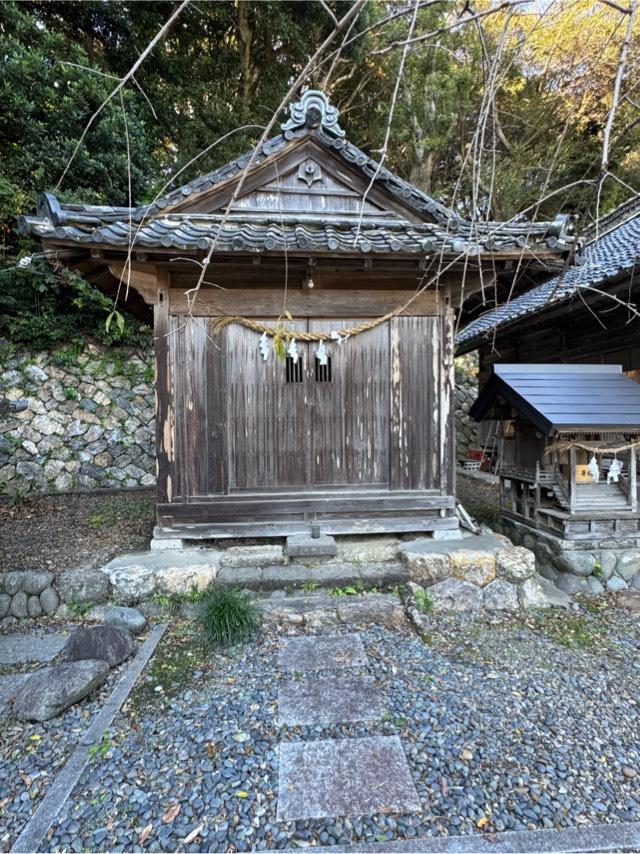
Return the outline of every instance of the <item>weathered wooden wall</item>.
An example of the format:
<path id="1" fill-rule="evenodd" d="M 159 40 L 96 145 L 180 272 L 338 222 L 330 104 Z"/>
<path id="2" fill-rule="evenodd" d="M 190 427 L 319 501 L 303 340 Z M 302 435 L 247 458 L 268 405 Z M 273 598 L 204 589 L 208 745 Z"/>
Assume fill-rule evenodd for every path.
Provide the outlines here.
<path id="1" fill-rule="evenodd" d="M 222 334 L 214 334 L 215 319 L 204 314 L 188 317 L 183 296 L 172 287 L 155 308 L 158 367 L 159 445 L 159 478 L 166 485 L 159 492 L 159 503 L 172 518 L 195 523 L 215 519 L 253 518 L 277 506 L 277 512 L 300 518 L 320 512 L 350 516 L 367 508 L 381 514 L 403 513 L 437 517 L 452 508 L 454 444 L 453 429 L 453 367 L 452 310 L 440 307 L 435 293 L 423 296 L 412 305 L 414 316 L 399 316 L 342 344 L 327 345 L 331 358 L 331 381 L 324 381 L 316 375 L 315 342 L 298 342 L 301 364 L 300 382 L 287 382 L 285 365 L 271 353 L 266 363 L 258 352 L 258 334 L 238 324 L 230 324 Z M 402 302 L 403 292 L 377 291 L 372 294 L 336 292 L 332 301 L 324 291 L 305 296 L 293 291 L 287 305 L 312 306 L 323 317 L 296 317 L 293 328 L 313 331 L 357 325 L 364 317 L 362 306 L 367 304 L 369 316 L 377 316 L 381 308 Z M 242 306 L 243 312 L 254 317 L 273 301 L 269 292 L 252 301 L 246 293 L 223 293 L 226 308 Z M 219 300 L 221 295 L 207 291 L 199 303 L 202 311 Z M 359 310 L 344 313 L 348 301 Z"/>

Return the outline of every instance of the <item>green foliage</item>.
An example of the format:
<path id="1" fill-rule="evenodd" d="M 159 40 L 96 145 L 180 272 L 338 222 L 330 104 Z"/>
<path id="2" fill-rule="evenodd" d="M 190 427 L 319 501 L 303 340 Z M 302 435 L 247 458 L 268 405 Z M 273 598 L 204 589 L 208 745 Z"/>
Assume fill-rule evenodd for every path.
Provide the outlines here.
<path id="1" fill-rule="evenodd" d="M 258 631 L 262 622 L 260 613 L 247 594 L 233 588 L 224 588 L 212 583 L 200 603 L 199 620 L 204 642 L 211 647 L 228 647 L 248 639 Z"/>
<path id="2" fill-rule="evenodd" d="M 83 618 L 91 609 L 93 605 L 89 602 L 81 602 L 76 600 L 72 600 L 67 603 L 67 608 L 72 615 L 77 618 Z"/>
<path id="3" fill-rule="evenodd" d="M 414 597 L 417 606 L 422 613 L 428 614 L 432 613 L 434 609 L 434 605 L 433 601 L 424 588 L 418 587 L 414 592 Z"/>

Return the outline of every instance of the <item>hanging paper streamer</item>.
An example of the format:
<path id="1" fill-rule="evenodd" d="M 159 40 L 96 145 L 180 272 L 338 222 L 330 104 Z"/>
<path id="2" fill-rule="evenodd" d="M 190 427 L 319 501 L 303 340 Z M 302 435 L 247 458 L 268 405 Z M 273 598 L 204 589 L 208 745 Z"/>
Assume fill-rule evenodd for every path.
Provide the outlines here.
<path id="1" fill-rule="evenodd" d="M 588 470 L 594 482 L 599 482 L 600 476 L 600 470 L 595 455 L 593 455 L 588 465 Z"/>
<path id="2" fill-rule="evenodd" d="M 612 482 L 617 483 L 619 482 L 619 476 L 622 470 L 622 466 L 616 455 L 610 464 L 609 470 L 607 474 L 607 484 Z"/>
<path id="3" fill-rule="evenodd" d="M 316 357 L 320 365 L 325 366 L 328 364 L 328 356 L 325 348 L 324 341 L 321 341 L 318 347 L 315 352 Z"/>
<path id="4" fill-rule="evenodd" d="M 289 344 L 287 351 L 288 355 L 292 360 L 293 364 L 297 364 L 299 356 L 296 341 L 296 339 L 292 337 Z"/>
<path id="5" fill-rule="evenodd" d="M 269 338 L 265 331 L 260 338 L 259 346 L 260 352 L 264 361 L 268 359 L 270 349 L 270 345 Z"/>
<path id="6" fill-rule="evenodd" d="M 331 339 L 337 341 L 339 345 L 342 345 L 344 341 L 345 341 L 350 337 L 351 333 L 342 334 L 337 331 L 333 330 L 330 334 Z"/>

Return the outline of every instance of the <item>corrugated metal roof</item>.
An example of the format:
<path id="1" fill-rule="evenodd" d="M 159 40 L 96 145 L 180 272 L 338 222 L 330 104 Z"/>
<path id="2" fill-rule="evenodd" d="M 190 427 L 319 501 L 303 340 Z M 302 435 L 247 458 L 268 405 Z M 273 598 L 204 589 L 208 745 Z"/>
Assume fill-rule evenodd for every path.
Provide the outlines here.
<path id="1" fill-rule="evenodd" d="M 585 432 L 640 432 L 640 386 L 624 374 L 620 365 L 495 364 L 493 373 L 470 410 L 471 416 L 478 421 L 484 418 L 497 398 L 503 398 L 544 433 L 580 431 Z"/>
<path id="2" fill-rule="evenodd" d="M 626 203 L 610 215 L 614 226 L 608 228 L 606 220 L 598 231 L 599 236 L 584 248 L 582 262 L 563 273 L 503 304 L 492 309 L 467 325 L 456 337 L 456 347 L 459 352 L 466 352 L 479 346 L 484 338 L 489 338 L 499 329 L 524 317 L 541 311 L 552 305 L 576 295 L 580 289 L 596 286 L 623 273 L 634 270 L 640 255 L 640 200 L 636 199 L 633 204 Z M 616 224 L 621 215 L 624 221 L 620 224 Z"/>

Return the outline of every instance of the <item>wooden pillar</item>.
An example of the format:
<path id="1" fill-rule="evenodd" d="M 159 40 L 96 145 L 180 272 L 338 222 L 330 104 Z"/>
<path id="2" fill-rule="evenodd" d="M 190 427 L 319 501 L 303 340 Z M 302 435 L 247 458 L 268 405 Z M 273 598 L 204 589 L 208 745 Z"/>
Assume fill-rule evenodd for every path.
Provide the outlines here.
<path id="1" fill-rule="evenodd" d="M 569 453 L 569 510 L 572 515 L 575 511 L 576 501 L 576 449 L 574 445 L 570 446 Z"/>
<path id="2" fill-rule="evenodd" d="M 173 484 L 173 425 L 172 420 L 169 321 L 169 274 L 165 271 L 158 271 L 158 298 L 154 310 L 155 385 L 156 409 L 156 436 L 157 504 L 170 502 L 174 493 Z"/>
<path id="3" fill-rule="evenodd" d="M 630 449 L 629 458 L 629 479 L 628 477 L 629 495 L 628 497 L 632 512 L 637 512 L 638 508 L 637 493 L 637 463 L 636 448 L 634 447 Z"/>

